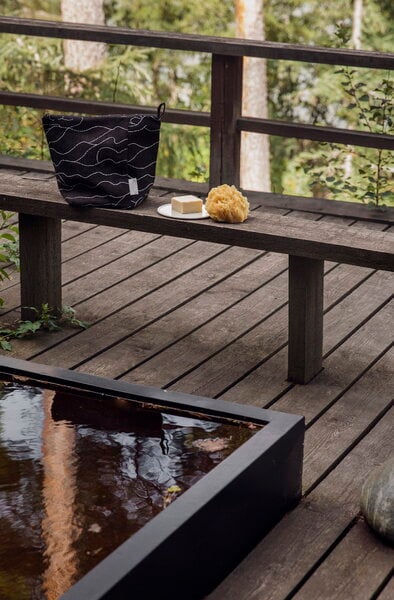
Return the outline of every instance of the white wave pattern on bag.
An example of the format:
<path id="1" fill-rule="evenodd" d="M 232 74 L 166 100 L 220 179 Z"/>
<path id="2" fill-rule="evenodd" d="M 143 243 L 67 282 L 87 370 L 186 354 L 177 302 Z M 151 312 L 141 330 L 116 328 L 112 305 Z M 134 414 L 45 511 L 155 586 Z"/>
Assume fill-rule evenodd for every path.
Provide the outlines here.
<path id="1" fill-rule="evenodd" d="M 71 117 L 47 115 L 42 119 L 60 191 L 65 199 L 71 204 L 82 206 L 92 206 L 126 208 L 133 208 L 139 205 L 147 196 L 154 182 L 160 130 L 160 117 L 148 115 L 89 117 Z M 136 179 L 136 187 L 129 188 L 129 179 Z M 136 195 L 130 195 L 130 189 L 138 191 Z"/>

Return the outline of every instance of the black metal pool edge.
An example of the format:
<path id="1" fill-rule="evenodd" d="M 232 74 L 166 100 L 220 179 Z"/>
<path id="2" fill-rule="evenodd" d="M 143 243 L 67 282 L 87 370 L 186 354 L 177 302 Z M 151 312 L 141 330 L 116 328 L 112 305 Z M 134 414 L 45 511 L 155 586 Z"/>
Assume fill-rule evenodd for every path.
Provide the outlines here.
<path id="1" fill-rule="evenodd" d="M 201 599 L 213 589 L 300 498 L 304 432 L 304 421 L 303 417 L 184 394 L 107 379 L 6 357 L 0 357 L 0 372 L 33 379 L 44 383 L 71 386 L 102 395 L 115 395 L 172 408 L 186 409 L 214 416 L 264 423 L 264 427 L 197 483 L 107 557 L 64 594 L 60 600 L 120 600 L 132 598 L 138 600 L 188 600 Z"/>

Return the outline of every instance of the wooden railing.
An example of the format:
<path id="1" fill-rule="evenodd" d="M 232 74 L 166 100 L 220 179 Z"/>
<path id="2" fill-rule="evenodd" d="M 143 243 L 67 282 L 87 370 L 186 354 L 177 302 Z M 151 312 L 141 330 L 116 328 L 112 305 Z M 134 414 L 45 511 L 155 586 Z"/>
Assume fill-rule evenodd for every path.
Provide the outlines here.
<path id="1" fill-rule="evenodd" d="M 331 142 L 383 149 L 394 150 L 394 136 L 369 132 L 242 116 L 242 86 L 243 56 L 366 68 L 394 70 L 394 55 L 386 53 L 256 41 L 252 40 L 139 30 L 83 24 L 0 17 L 0 33 L 19 34 L 54 38 L 104 42 L 108 43 L 207 53 L 212 54 L 211 95 L 211 113 L 167 108 L 164 120 L 171 123 L 209 127 L 211 143 L 210 164 L 210 185 L 217 185 L 224 182 L 239 184 L 241 131 L 248 131 L 292 138 L 298 138 L 324 142 Z M 120 104 L 0 90 L 0 104 L 79 113 L 100 114 L 134 112 L 147 113 L 152 111 L 151 107 Z"/>

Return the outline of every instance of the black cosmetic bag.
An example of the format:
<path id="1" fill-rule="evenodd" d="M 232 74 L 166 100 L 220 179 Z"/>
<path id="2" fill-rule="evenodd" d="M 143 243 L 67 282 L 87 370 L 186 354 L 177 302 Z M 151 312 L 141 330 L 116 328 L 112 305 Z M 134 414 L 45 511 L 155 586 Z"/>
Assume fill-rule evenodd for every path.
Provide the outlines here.
<path id="1" fill-rule="evenodd" d="M 66 201 L 74 206 L 90 206 L 125 209 L 131 209 L 141 204 L 148 195 L 154 181 L 159 141 L 161 120 L 164 113 L 165 105 L 161 103 L 155 115 L 118 115 L 87 117 L 48 115 L 43 116 L 43 124 L 55 170 L 59 190 Z"/>

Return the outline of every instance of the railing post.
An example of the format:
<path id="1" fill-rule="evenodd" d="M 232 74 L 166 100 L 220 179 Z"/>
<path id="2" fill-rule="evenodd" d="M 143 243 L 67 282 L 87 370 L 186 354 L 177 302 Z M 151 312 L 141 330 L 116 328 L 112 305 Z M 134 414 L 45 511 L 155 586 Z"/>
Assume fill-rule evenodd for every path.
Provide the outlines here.
<path id="1" fill-rule="evenodd" d="M 237 128 L 237 119 L 241 116 L 242 108 L 242 85 L 243 57 L 212 54 L 211 92 L 211 127 L 210 158 L 210 175 L 209 182 L 211 187 L 225 183 L 240 186 L 240 155 L 241 133 Z"/>

